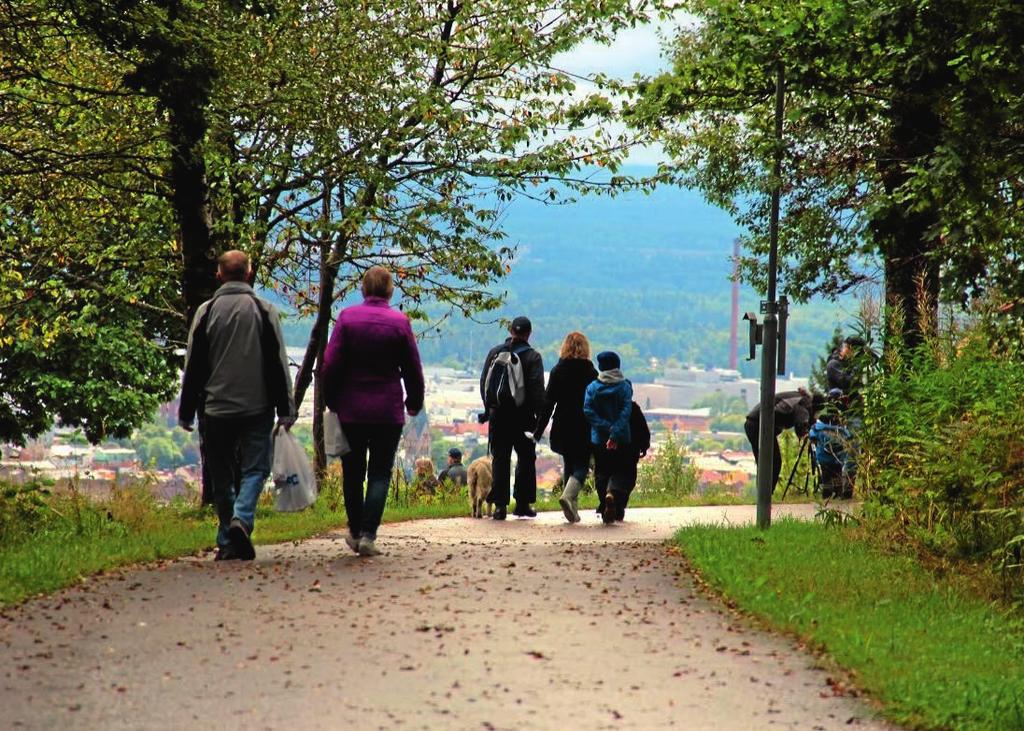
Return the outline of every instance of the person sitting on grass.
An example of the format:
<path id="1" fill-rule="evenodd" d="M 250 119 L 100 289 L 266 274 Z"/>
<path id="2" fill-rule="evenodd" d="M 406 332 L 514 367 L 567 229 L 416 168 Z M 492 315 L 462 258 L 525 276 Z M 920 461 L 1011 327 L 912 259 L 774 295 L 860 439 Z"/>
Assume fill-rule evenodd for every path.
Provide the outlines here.
<path id="1" fill-rule="evenodd" d="M 448 450 L 447 468 L 438 475 L 438 481 L 443 484 L 446 480 L 451 481 L 456 487 L 464 487 L 467 483 L 467 471 L 462 461 L 463 457 L 461 450 L 454 447 Z"/>
<path id="2" fill-rule="evenodd" d="M 630 422 L 633 392 L 631 384 L 621 372 L 619 355 L 609 350 L 597 355 L 598 378 L 587 387 L 584 398 L 583 411 L 590 425 L 595 464 L 595 485 L 597 489 L 602 519 L 607 524 L 614 522 L 619 514 L 615 503 L 617 491 L 621 502 L 631 471 L 635 476 L 636 462 L 630 459 L 629 446 L 631 441 Z"/>

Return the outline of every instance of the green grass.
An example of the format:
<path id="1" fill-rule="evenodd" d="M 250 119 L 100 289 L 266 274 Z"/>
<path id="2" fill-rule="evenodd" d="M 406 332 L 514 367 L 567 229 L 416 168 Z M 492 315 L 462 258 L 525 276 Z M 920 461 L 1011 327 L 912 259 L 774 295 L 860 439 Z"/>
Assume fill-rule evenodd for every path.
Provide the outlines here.
<path id="1" fill-rule="evenodd" d="M 773 627 L 794 633 L 826 651 L 835 663 L 851 672 L 858 686 L 883 703 L 885 716 L 916 728 L 1007 731 L 1024 728 L 1024 625 L 1007 613 L 974 596 L 951 579 L 937 579 L 910 556 L 885 554 L 849 529 L 782 520 L 765 533 L 755 528 L 695 527 L 682 529 L 675 539 L 692 565 L 712 588 Z"/>

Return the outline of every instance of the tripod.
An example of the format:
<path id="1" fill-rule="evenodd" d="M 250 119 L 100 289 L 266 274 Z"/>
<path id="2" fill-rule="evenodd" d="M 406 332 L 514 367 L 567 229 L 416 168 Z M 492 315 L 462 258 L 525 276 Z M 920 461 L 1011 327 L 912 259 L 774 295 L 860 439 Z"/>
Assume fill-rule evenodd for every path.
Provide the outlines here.
<path id="1" fill-rule="evenodd" d="M 815 477 L 813 489 L 815 493 L 818 491 L 819 480 L 818 479 L 819 470 L 814 450 L 814 446 L 807 437 L 802 437 L 800 442 L 796 459 L 792 467 L 781 497 L 784 500 L 789 489 L 792 485 L 802 458 L 806 452 L 809 462 L 809 468 L 805 475 L 803 487 L 800 492 L 805 495 L 809 494 L 811 476 Z"/>

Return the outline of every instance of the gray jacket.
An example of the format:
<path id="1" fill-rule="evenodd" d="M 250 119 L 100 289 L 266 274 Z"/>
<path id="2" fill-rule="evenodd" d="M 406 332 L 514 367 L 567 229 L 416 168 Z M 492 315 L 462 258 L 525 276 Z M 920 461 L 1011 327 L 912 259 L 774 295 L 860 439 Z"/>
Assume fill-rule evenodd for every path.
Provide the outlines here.
<path id="1" fill-rule="evenodd" d="M 294 416 L 295 410 L 288 361 L 278 312 L 273 305 L 257 297 L 248 283 L 234 281 L 223 284 L 211 298 L 197 309 L 189 335 L 179 413 L 179 422 L 190 425 L 196 413 L 217 417 L 251 416 L 275 409 L 281 417 Z"/>

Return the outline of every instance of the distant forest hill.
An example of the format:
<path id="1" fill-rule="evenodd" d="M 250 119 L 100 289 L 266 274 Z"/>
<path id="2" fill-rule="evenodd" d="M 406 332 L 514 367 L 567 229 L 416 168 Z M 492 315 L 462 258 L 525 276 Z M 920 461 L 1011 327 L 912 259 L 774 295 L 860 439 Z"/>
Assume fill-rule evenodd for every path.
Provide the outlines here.
<path id="1" fill-rule="evenodd" d="M 507 293 L 505 307 L 479 317 L 486 321 L 526 314 L 534 324 L 533 344 L 542 352 L 547 366 L 554 364 L 562 337 L 569 331 L 580 330 L 590 338 L 595 353 L 606 348 L 621 353 L 624 368 L 638 378 L 647 375 L 651 357 L 665 363 L 725 368 L 728 364 L 731 291 L 731 254 L 738 229 L 727 214 L 707 203 L 699 193 L 666 186 L 649 195 L 638 192 L 613 197 L 589 196 L 570 204 L 552 205 L 521 199 L 510 204 L 502 221 L 508 244 L 518 248 L 512 271 L 498 286 Z M 791 308 L 788 371 L 805 376 L 825 351 L 835 328 L 849 320 L 854 303 L 816 302 Z M 499 324 L 479 324 L 457 316 L 420 341 L 424 362 L 477 369 L 488 349 L 502 340 L 505 332 Z M 309 328 L 296 321 L 285 328 L 289 345 L 305 346 Z M 757 363 L 745 363 L 747 330 L 740 321 L 740 370 L 746 375 L 757 376 Z M 741 290 L 740 311 L 759 311 L 759 296 L 746 286 Z M 637 176 L 653 172 L 653 168 L 631 167 L 623 172 Z"/>

